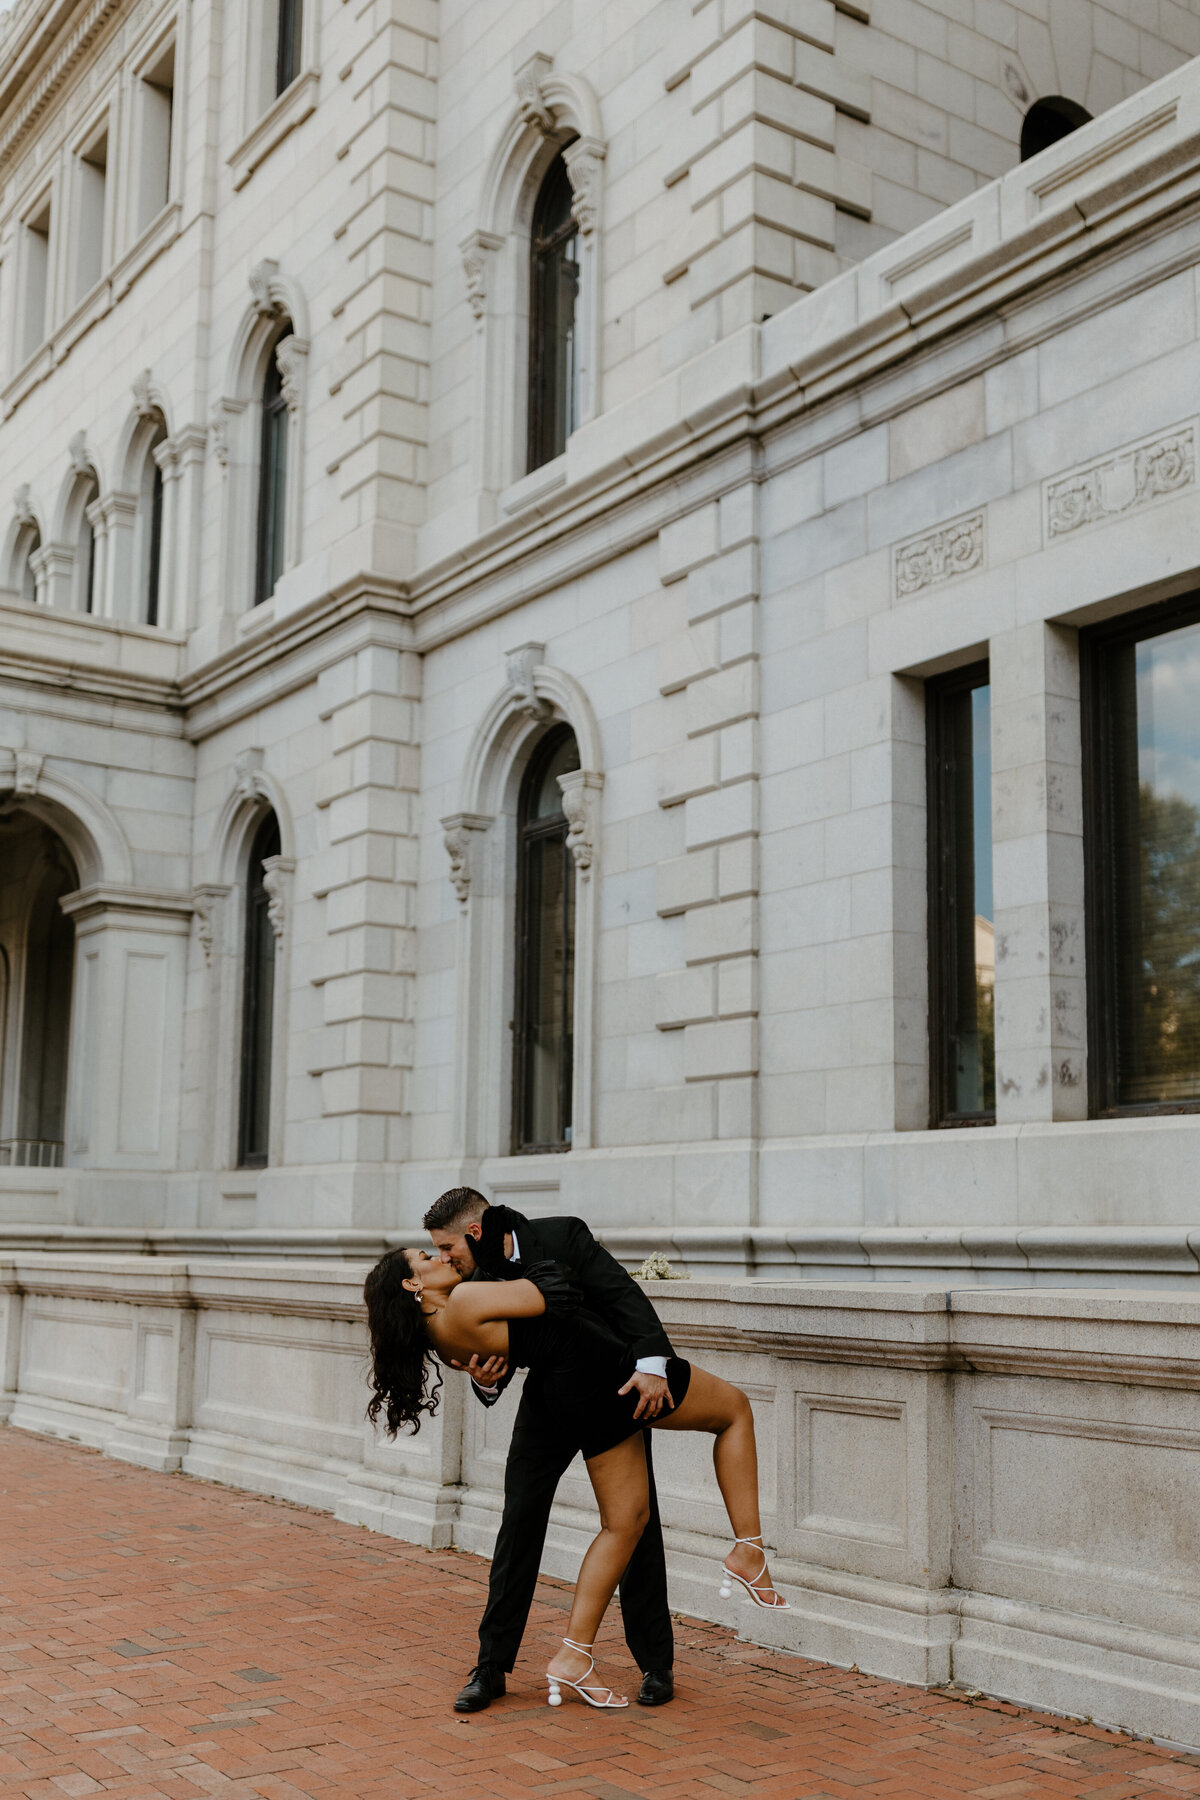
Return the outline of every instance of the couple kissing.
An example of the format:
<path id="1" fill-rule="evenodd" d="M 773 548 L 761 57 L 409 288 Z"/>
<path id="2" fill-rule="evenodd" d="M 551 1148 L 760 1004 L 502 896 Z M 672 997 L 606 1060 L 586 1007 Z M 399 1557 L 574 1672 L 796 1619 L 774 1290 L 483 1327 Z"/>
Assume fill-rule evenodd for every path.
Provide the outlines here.
<path id="1" fill-rule="evenodd" d="M 662 1535 L 653 1480 L 650 1435 L 652 1430 L 705 1431 L 714 1437 L 714 1467 L 735 1540 L 723 1568 L 722 1595 L 736 1582 L 757 1606 L 786 1606 L 771 1584 L 761 1537 L 754 1424 L 749 1400 L 733 1385 L 677 1357 L 645 1292 L 578 1218 L 528 1218 L 462 1186 L 442 1195 L 423 1219 L 434 1247 L 390 1250 L 370 1271 L 364 1289 L 372 1353 L 370 1419 L 383 1418 L 389 1436 L 436 1410 L 443 1366 L 464 1370 L 483 1404 L 493 1404 L 519 1367 L 527 1371 L 506 1463 L 503 1513 L 492 1561 L 488 1600 L 479 1629 L 480 1658 L 455 1702 L 456 1711 L 476 1712 L 504 1693 L 529 1614 L 555 1490 L 570 1461 L 581 1453 L 599 1506 L 602 1526 L 582 1559 L 566 1635 L 546 1671 L 550 1705 L 560 1705 L 566 1689 L 594 1708 L 624 1708 L 629 1702 L 597 1678 L 592 1652 L 597 1630 L 619 1584 L 626 1641 L 643 1674 L 638 1703 L 660 1705 L 673 1698 L 673 1646 Z"/>

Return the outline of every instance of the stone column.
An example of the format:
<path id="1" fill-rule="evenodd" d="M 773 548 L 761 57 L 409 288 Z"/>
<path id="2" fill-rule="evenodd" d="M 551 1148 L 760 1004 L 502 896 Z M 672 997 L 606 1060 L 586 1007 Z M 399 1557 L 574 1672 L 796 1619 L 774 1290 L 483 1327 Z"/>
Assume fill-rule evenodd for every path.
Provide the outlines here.
<path id="1" fill-rule="evenodd" d="M 84 1161 L 93 1169 L 168 1170 L 178 1166 L 186 951 L 192 911 L 192 896 L 96 883 L 65 897 L 62 908 L 76 924 L 76 968 L 73 1000 L 68 1101 L 67 1162 Z"/>
<path id="2" fill-rule="evenodd" d="M 111 617 L 112 598 L 107 589 L 108 565 L 108 524 L 105 499 L 96 499 L 85 508 L 85 515 L 92 530 L 92 555 L 93 563 L 90 579 L 92 602 L 92 616 Z M 81 586 L 76 589 L 80 611 L 84 609 L 87 593 Z"/>
<path id="3" fill-rule="evenodd" d="M 126 620 L 138 620 L 143 614 L 143 596 L 137 592 L 139 577 L 136 555 L 137 496 L 113 491 L 87 509 L 90 520 L 95 510 L 103 523 L 94 529 L 97 564 L 93 581 L 93 606 L 97 616 Z M 102 539 L 106 548 L 103 560 L 99 554 Z M 101 588 L 101 570 L 105 584 Z"/>
<path id="4" fill-rule="evenodd" d="M 996 980 L 995 1003 L 997 1118 L 1002 1123 L 1087 1118 L 1086 1017 L 1081 752 L 1077 632 L 1037 621 L 992 639 L 990 647 Z"/>
<path id="5" fill-rule="evenodd" d="M 167 606 L 160 619 L 165 628 L 181 632 L 189 630 L 196 621 L 198 584 L 202 559 L 203 487 L 209 435 L 204 427 L 193 424 L 183 427 L 171 441 L 176 445 L 178 477 L 175 487 L 175 504 L 172 528 L 172 577 L 170 585 L 163 590 Z"/>

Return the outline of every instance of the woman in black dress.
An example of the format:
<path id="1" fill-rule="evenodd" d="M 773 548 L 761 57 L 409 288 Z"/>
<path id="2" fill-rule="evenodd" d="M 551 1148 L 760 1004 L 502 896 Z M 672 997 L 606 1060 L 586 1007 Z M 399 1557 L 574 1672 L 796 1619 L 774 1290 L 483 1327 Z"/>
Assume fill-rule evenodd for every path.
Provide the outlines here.
<path id="1" fill-rule="evenodd" d="M 550 1417 L 585 1418 L 581 1448 L 601 1513 L 602 1529 L 584 1554 L 566 1636 L 547 1672 L 551 1705 L 560 1704 L 562 1688 L 570 1687 L 592 1707 L 624 1707 L 628 1701 L 594 1679 L 591 1651 L 596 1632 L 649 1515 L 648 1476 L 640 1435 L 644 1425 L 632 1417 L 638 1394 L 618 1394 L 634 1369 L 634 1357 L 600 1320 L 584 1308 L 570 1270 L 551 1262 L 525 1267 L 519 1279 L 464 1281 L 452 1265 L 418 1249 L 389 1251 L 373 1268 L 364 1285 L 373 1354 L 371 1420 L 383 1415 L 389 1435 L 437 1409 L 440 1378 L 436 1365 L 503 1356 L 511 1368 L 524 1367 Z M 666 1367 L 672 1407 L 655 1421 L 654 1429 L 702 1431 L 713 1435 L 715 1472 L 733 1529 L 735 1545 L 724 1565 L 723 1594 L 736 1582 L 757 1606 L 786 1606 L 771 1584 L 761 1537 L 754 1419 L 745 1393 L 720 1378 L 673 1356 Z"/>

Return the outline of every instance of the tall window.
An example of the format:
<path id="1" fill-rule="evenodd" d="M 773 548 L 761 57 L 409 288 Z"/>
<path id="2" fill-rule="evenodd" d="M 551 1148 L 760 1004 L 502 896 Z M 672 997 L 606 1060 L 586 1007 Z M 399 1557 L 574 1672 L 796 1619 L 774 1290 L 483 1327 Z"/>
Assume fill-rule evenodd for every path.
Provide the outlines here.
<path id="1" fill-rule="evenodd" d="M 534 210 L 531 237 L 528 470 L 534 470 L 561 454 L 576 423 L 576 310 L 579 278 L 578 229 L 572 214 L 572 191 L 562 155 L 554 160 L 544 180 Z"/>
<path id="2" fill-rule="evenodd" d="M 1084 749 L 1091 1093 L 1093 1111 L 1104 1113 L 1200 1109 L 1200 605 L 1194 600 L 1084 635 Z"/>
<path id="3" fill-rule="evenodd" d="M 108 126 L 77 156 L 75 184 L 75 216 L 73 221 L 72 278 L 74 303 L 80 301 L 100 279 L 105 263 L 105 231 L 108 147 Z"/>
<path id="4" fill-rule="evenodd" d="M 49 195 L 25 222 L 23 252 L 23 287 L 21 313 L 21 353 L 24 358 L 29 358 L 45 339 L 49 328 L 49 294 L 48 277 L 52 215 Z"/>
<path id="5" fill-rule="evenodd" d="M 292 332 L 288 326 L 270 352 L 263 388 L 254 604 L 258 604 L 272 595 L 284 565 L 288 440 L 288 415 L 277 356 L 278 344 Z"/>
<path id="6" fill-rule="evenodd" d="M 991 806 L 990 697 L 988 666 L 980 664 L 928 685 L 927 698 L 929 861 L 931 1115 L 934 1125 L 987 1124 L 995 1119 L 994 980 L 995 973 Z"/>
<path id="7" fill-rule="evenodd" d="M 301 48 L 302 0 L 279 0 L 277 41 L 275 90 L 276 96 L 282 94 L 300 72 Z"/>
<path id="8" fill-rule="evenodd" d="M 75 933 L 73 922 L 61 909 L 60 900 L 77 886 L 76 875 L 63 858 L 56 857 L 41 879 L 29 917 L 25 950 L 24 995 L 16 1147 L 11 1160 L 43 1166 L 60 1166 L 63 1159 Z"/>
<path id="9" fill-rule="evenodd" d="M 580 768 L 576 738 L 567 726 L 549 732 L 536 750 L 522 785 L 519 810 L 518 923 L 516 986 L 514 1113 L 514 1153 L 552 1151 L 570 1147 L 572 1128 L 574 940 L 574 868 L 558 777 Z"/>
<path id="10" fill-rule="evenodd" d="M 276 939 L 269 913 L 270 897 L 266 884 L 264 862 L 281 854 L 278 821 L 272 812 L 265 817 L 256 834 L 249 857 L 247 880 L 238 1162 L 243 1167 L 264 1167 L 268 1159 Z"/>
<path id="11" fill-rule="evenodd" d="M 93 479 L 84 485 L 80 499 L 79 522 L 76 540 L 73 580 L 73 603 L 75 610 L 92 613 L 96 604 L 96 548 L 94 528 L 88 511 L 99 495 L 98 483 Z"/>
<path id="12" fill-rule="evenodd" d="M 138 232 L 145 230 L 166 204 L 170 196 L 170 170 L 175 72 L 175 51 L 173 41 L 159 52 L 153 63 L 141 71 L 136 90 L 139 113 L 138 160 L 136 172 Z"/>

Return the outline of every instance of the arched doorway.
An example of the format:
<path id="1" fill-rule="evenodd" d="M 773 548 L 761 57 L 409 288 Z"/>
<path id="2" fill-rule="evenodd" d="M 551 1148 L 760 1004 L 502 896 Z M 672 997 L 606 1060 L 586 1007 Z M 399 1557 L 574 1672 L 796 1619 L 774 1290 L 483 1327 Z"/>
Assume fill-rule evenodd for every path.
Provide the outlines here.
<path id="1" fill-rule="evenodd" d="M 75 946 L 75 925 L 62 909 L 61 900 L 80 885 L 75 864 L 59 838 L 38 820 L 19 810 L 0 811 L 0 948 L 9 971 L 7 1017 L 0 1020 L 4 1036 L 3 1079 L 0 1083 L 0 1166 L 59 1167 L 64 1160 Z"/>

